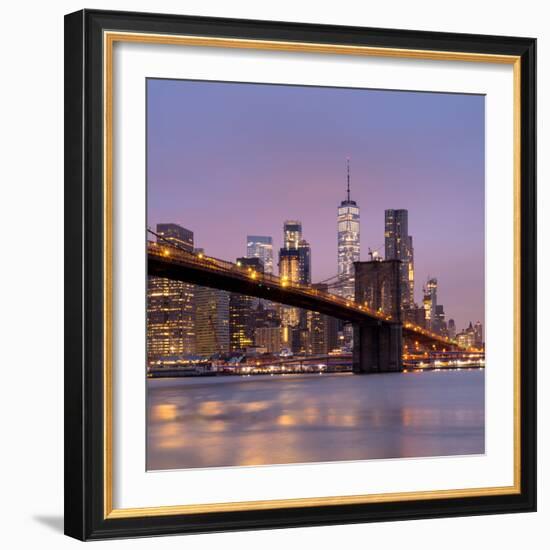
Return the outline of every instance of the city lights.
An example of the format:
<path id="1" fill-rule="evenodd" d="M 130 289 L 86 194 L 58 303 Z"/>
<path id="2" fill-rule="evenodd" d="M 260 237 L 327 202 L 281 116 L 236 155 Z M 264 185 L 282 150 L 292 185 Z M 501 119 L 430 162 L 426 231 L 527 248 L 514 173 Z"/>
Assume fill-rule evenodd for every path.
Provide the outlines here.
<path id="1" fill-rule="evenodd" d="M 147 466 L 148 470 L 319 463 L 473 454 L 482 457 L 486 450 L 485 357 L 483 339 L 483 143 L 486 100 L 473 94 L 425 94 L 358 88 L 283 86 L 264 83 L 148 79 L 151 90 L 147 152 L 147 309 L 146 328 Z M 129 368 L 139 375 L 139 340 L 135 338 L 136 358 Z M 189 140 L 181 130 L 198 129 L 201 139 Z M 239 114 L 237 131 L 232 117 L 219 116 L 223 110 Z M 466 108 L 469 102 L 477 103 L 471 116 Z M 342 148 L 349 149 L 351 160 L 341 154 Z M 465 130 L 475 122 L 475 133 Z"/>
<path id="2" fill-rule="evenodd" d="M 158 224 L 157 242 L 148 242 L 148 255 L 185 270 L 196 269 L 208 280 L 213 275 L 217 276 L 215 288 L 197 286 L 181 281 L 152 277 L 149 290 L 148 313 L 148 355 L 151 362 L 167 354 L 172 357 L 185 353 L 203 358 L 232 351 L 261 350 L 273 355 L 287 349 L 297 354 L 310 353 L 314 346 L 325 353 L 332 351 L 327 339 L 328 313 L 346 320 L 333 344 L 340 353 L 349 352 L 354 344 L 350 321 L 356 324 L 362 317 L 384 323 L 402 325 L 402 361 L 413 361 L 420 353 L 426 362 L 423 367 L 433 365 L 429 356 L 460 350 L 468 354 L 483 353 L 481 323 L 472 324 L 454 337 L 454 320 L 448 321 L 452 332 L 447 333 L 442 306 L 437 303 L 437 279 L 430 278 L 424 288 L 424 303 L 420 308 L 410 300 L 413 295 L 412 240 L 406 229 L 407 211 L 386 211 L 386 255 L 397 259 L 408 258 L 409 264 L 405 274 L 398 270 L 398 276 L 392 275 L 391 284 L 407 285 L 408 299 L 398 303 L 399 315 L 393 307 L 392 297 L 401 295 L 390 286 L 383 287 L 385 279 L 396 265 L 372 252 L 370 262 L 360 262 L 355 259 L 355 247 L 359 242 L 357 205 L 350 199 L 348 186 L 348 198 L 340 205 L 338 232 L 339 238 L 338 273 L 335 282 L 311 284 L 310 245 L 302 238 L 302 223 L 296 220 L 284 221 L 284 246 L 279 253 L 279 276 L 265 270 L 264 264 L 272 266 L 272 238 L 267 236 L 247 236 L 247 257 L 232 262 L 206 255 L 203 249 L 193 249 L 193 232 L 173 224 Z M 271 300 L 273 290 L 286 290 L 281 303 L 266 302 L 272 319 L 263 324 L 250 324 L 259 300 Z M 252 297 L 224 289 L 238 288 L 239 281 L 255 282 Z M 437 368 L 460 368 L 460 363 L 437 358 Z M 215 364 L 224 366 L 226 359 L 209 362 L 213 369 Z M 348 284 L 353 280 L 353 293 L 346 289 L 343 280 Z M 352 258 L 353 276 L 347 271 Z M 180 313 L 180 303 L 185 303 L 187 308 Z M 363 281 L 378 281 L 378 287 Z M 414 341 L 413 355 L 407 352 Z M 403 238 L 409 244 L 401 250 Z M 182 364 L 190 364 L 186 358 Z"/>

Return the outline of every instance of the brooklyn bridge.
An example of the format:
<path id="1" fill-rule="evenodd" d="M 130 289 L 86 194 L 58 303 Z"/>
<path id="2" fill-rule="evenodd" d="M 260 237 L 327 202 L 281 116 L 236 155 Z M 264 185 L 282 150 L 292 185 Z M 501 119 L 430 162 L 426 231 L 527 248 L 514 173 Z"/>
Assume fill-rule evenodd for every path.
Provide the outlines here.
<path id="1" fill-rule="evenodd" d="M 148 274 L 179 281 L 247 295 L 286 305 L 314 311 L 339 319 L 353 326 L 353 373 L 397 372 L 402 370 L 403 350 L 405 346 L 412 348 L 420 346 L 435 351 L 448 351 L 460 349 L 457 343 L 449 338 L 430 331 L 425 328 L 405 320 L 401 311 L 400 260 L 355 262 L 355 301 L 350 300 L 310 285 L 301 284 L 245 266 L 198 253 L 187 251 L 169 243 L 149 241 L 147 245 Z"/>

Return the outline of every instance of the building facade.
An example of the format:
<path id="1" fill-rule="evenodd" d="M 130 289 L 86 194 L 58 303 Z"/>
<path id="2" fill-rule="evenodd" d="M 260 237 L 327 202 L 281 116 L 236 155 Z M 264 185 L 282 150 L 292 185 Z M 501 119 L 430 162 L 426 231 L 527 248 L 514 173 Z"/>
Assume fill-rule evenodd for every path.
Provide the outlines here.
<path id="1" fill-rule="evenodd" d="M 454 319 L 449 319 L 448 324 L 448 335 L 451 340 L 454 340 L 456 337 L 456 325 Z"/>
<path id="2" fill-rule="evenodd" d="M 254 345 L 255 314 L 259 303 L 258 299 L 253 297 L 237 293 L 231 293 L 229 303 L 229 321 L 230 351 L 244 351 Z M 261 260 L 257 257 L 237 258 L 236 263 L 244 267 L 249 267 L 257 272 L 263 272 L 263 265 Z"/>
<path id="3" fill-rule="evenodd" d="M 313 355 L 325 355 L 338 348 L 338 332 L 339 324 L 337 319 L 314 311 L 307 311 L 307 330 L 309 334 L 307 352 Z M 317 284 L 313 287 L 323 292 L 328 292 L 328 285 L 324 284 Z"/>
<path id="4" fill-rule="evenodd" d="M 307 263 L 310 262 L 310 255 L 309 246 L 302 238 L 302 226 L 300 221 L 296 220 L 286 220 L 283 227 L 284 245 L 279 251 L 279 276 L 284 283 L 291 284 L 301 283 L 304 272 L 307 268 Z M 299 308 L 283 305 L 279 305 L 279 314 L 281 319 L 283 344 L 289 347 L 293 347 L 293 331 L 300 324 L 301 314 Z M 300 250 L 300 242 L 304 242 L 308 246 L 304 246 Z"/>
<path id="5" fill-rule="evenodd" d="M 190 355 L 196 352 L 195 310 L 194 303 L 195 285 L 160 277 L 149 276 L 147 280 L 147 356 L 148 362 L 161 360 L 165 357 L 177 355 Z M 184 250 L 192 252 L 194 241 L 193 232 L 176 224 L 171 223 L 157 224 L 156 231 L 158 235 L 157 242 L 162 245 L 171 245 Z"/>
<path id="6" fill-rule="evenodd" d="M 424 286 L 424 295 L 423 302 L 425 313 L 425 323 L 427 329 L 432 330 L 436 328 L 437 287 L 438 283 L 436 278 L 429 278 Z"/>
<path id="7" fill-rule="evenodd" d="M 355 201 L 351 200 L 350 189 L 350 176 L 349 159 L 347 165 L 347 194 L 346 199 L 341 202 L 338 208 L 337 224 L 338 232 L 338 277 L 339 281 L 338 294 L 348 299 L 354 300 L 355 295 L 355 282 L 354 263 L 360 261 L 360 211 L 359 207 Z"/>
<path id="8" fill-rule="evenodd" d="M 445 314 L 443 305 L 437 303 L 435 313 L 435 321 L 432 325 L 432 331 L 437 333 L 443 336 L 448 336 L 447 324 L 445 318 Z"/>
<path id="9" fill-rule="evenodd" d="M 187 251 L 193 251 L 194 243 L 194 235 L 192 231 L 174 223 L 159 223 L 156 227 L 156 232 L 158 235 L 157 242 L 161 244 L 165 243 L 172 244 L 177 247 Z"/>
<path id="10" fill-rule="evenodd" d="M 281 327 L 277 327 L 260 327 L 255 329 L 255 345 L 258 347 L 265 348 L 268 353 L 276 354 L 280 352 L 282 348 L 282 340 Z"/>
<path id="11" fill-rule="evenodd" d="M 475 343 L 476 347 L 480 347 L 483 346 L 483 327 L 481 322 L 477 321 L 474 326 L 475 338 Z"/>
<path id="12" fill-rule="evenodd" d="M 305 239 L 301 239 L 298 244 L 299 266 L 299 282 L 303 284 L 311 284 L 312 277 L 311 272 L 311 248 L 309 244 Z"/>
<path id="13" fill-rule="evenodd" d="M 230 349 L 229 309 L 230 299 L 230 293 L 225 291 L 202 286 L 196 286 L 195 297 L 196 339 L 196 354 L 205 357 L 209 357 L 215 354 L 223 353 L 227 353 Z"/>
<path id="14" fill-rule="evenodd" d="M 458 345 L 465 349 L 473 348 L 476 347 L 476 334 L 471 322 L 467 328 L 456 335 L 456 338 Z"/>
<path id="15" fill-rule="evenodd" d="M 258 347 L 265 347 L 269 353 L 279 353 L 283 346 L 283 340 L 281 322 L 277 310 L 266 306 L 263 302 L 260 302 L 254 314 L 254 344 Z"/>
<path id="16" fill-rule="evenodd" d="M 254 312 L 255 298 L 237 293 L 231 293 L 229 303 L 229 323 L 230 345 L 230 351 L 244 351 L 248 348 L 254 346 L 254 319 L 253 321 Z"/>
<path id="17" fill-rule="evenodd" d="M 302 239 L 302 225 L 300 221 L 296 220 L 288 220 L 284 222 L 283 233 L 284 231 L 284 248 L 288 250 L 298 250 L 299 243 Z"/>
<path id="18" fill-rule="evenodd" d="M 264 273 L 273 274 L 273 248 L 272 237 L 268 236 L 262 236 L 252 235 L 247 237 L 247 258 L 259 258 L 262 262 Z"/>

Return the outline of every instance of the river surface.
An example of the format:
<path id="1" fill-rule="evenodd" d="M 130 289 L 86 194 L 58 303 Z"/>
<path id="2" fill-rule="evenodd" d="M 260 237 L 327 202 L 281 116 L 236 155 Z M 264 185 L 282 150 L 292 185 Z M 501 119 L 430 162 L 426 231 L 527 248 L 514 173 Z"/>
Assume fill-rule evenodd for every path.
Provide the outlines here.
<path id="1" fill-rule="evenodd" d="M 320 462 L 350 460 L 475 454 L 484 454 L 485 439 L 484 420 L 484 370 L 384 374 L 359 376 L 351 374 L 293 375 L 193 378 L 148 379 L 148 425 L 147 466 L 148 470 Z"/>

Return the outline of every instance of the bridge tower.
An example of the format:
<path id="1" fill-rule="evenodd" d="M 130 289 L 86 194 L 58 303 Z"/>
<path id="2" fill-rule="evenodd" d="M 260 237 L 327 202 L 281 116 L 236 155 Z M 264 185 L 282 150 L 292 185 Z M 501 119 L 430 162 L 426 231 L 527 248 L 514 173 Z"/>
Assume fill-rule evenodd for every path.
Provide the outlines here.
<path id="1" fill-rule="evenodd" d="M 355 262 L 355 299 L 357 303 L 362 304 L 391 316 L 391 320 L 383 321 L 375 320 L 354 325 L 353 372 L 359 374 L 368 373 L 397 372 L 402 370 L 402 329 L 401 306 L 401 260 L 396 260 Z"/>

